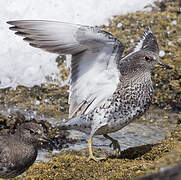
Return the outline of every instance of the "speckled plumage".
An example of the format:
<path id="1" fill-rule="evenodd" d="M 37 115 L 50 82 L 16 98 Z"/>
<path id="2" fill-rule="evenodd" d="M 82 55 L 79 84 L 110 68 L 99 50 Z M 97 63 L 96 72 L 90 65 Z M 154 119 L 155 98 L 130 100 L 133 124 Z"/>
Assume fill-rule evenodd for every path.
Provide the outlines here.
<path id="1" fill-rule="evenodd" d="M 139 73 L 139 77 L 135 76 L 126 80 L 128 81 L 120 82 L 115 92 L 113 93 L 112 98 L 108 99 L 103 106 L 96 108 L 90 113 L 87 115 L 82 115 L 72 119 L 67 122 L 60 125 L 59 128 L 64 129 L 74 129 L 90 134 L 90 136 L 96 135 L 100 135 L 114 132 L 121 129 L 135 119 L 141 116 L 148 108 L 151 103 L 153 93 L 153 89 L 150 72 L 145 73 L 141 74 Z"/>
<path id="2" fill-rule="evenodd" d="M 0 135 L 0 178 L 12 178 L 19 175 L 29 168 L 34 162 L 36 159 L 38 151 L 38 147 L 39 138 L 40 138 L 44 135 L 43 130 L 43 129 L 39 124 L 33 123 L 24 123 L 19 127 L 15 133 L 16 134 L 4 134 Z"/>
<path id="3" fill-rule="evenodd" d="M 93 156 L 92 149 L 92 137 L 95 135 L 102 135 L 112 141 L 113 148 L 120 151 L 119 143 L 106 134 L 114 132 L 122 128 L 143 114 L 148 108 L 151 102 L 153 91 L 151 76 L 151 72 L 155 67 L 157 63 L 167 68 L 168 66 L 160 62 L 158 56 L 159 50 L 156 38 L 149 27 L 145 31 L 140 39 L 136 42 L 134 47 L 129 52 L 126 56 L 122 57 L 124 46 L 121 41 L 110 33 L 104 31 L 98 28 L 52 21 L 22 21 L 15 21 L 7 22 L 14 26 L 9 29 L 16 31 L 17 35 L 25 36 L 24 40 L 28 41 L 31 46 L 41 48 L 50 52 L 61 54 L 72 54 L 70 84 L 70 90 L 69 101 L 70 105 L 69 114 L 70 120 L 57 126 L 60 129 L 73 129 L 85 132 L 89 135 L 89 139 L 88 143 L 90 156 L 91 159 L 98 160 Z"/>

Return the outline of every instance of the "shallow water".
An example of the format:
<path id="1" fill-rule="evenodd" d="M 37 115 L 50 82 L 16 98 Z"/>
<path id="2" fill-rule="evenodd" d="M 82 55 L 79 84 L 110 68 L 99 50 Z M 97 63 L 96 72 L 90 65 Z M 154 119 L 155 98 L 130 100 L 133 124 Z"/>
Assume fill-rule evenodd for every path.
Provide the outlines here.
<path id="1" fill-rule="evenodd" d="M 144 125 L 136 123 L 133 123 L 114 133 L 110 134 L 111 137 L 118 140 L 122 150 L 126 149 L 130 147 L 137 146 L 145 144 L 154 143 L 160 141 L 160 140 L 165 138 L 165 134 L 169 131 L 168 130 L 167 128 L 161 129 L 159 127 L 149 126 Z M 82 140 L 81 141 L 77 143 L 70 146 L 69 148 L 77 150 L 84 148 L 88 148 L 87 147 L 88 136 L 86 134 L 76 131 L 70 131 L 70 133 L 69 137 L 72 138 L 79 138 Z M 107 139 L 102 136 L 95 136 L 93 139 L 93 146 L 98 147 L 104 148 L 108 150 L 111 150 L 111 147 L 109 147 L 110 143 L 110 140 Z"/>
<path id="2" fill-rule="evenodd" d="M 146 144 L 159 142 L 160 140 L 164 139 L 167 132 L 168 132 L 168 128 L 161 128 L 154 126 L 147 126 L 142 124 L 136 123 L 132 123 L 127 126 L 121 130 L 114 133 L 110 134 L 110 136 L 118 140 L 122 150 L 132 147 Z M 78 131 L 71 130 L 69 131 L 70 133 L 69 138 L 73 138 L 80 139 L 76 144 L 68 144 L 69 147 L 66 149 L 70 149 L 79 150 L 88 147 L 87 143 L 88 139 L 88 135 L 85 134 Z M 109 151 L 113 150 L 112 149 L 109 145 L 110 145 L 110 141 L 102 136 L 95 136 L 93 139 L 93 146 L 103 148 Z M 60 151 L 55 150 L 52 152 L 44 151 L 40 150 L 36 162 L 42 161 L 46 161 L 46 162 L 51 158 L 47 158 L 46 155 L 50 153 L 56 153 Z"/>
<path id="3" fill-rule="evenodd" d="M 150 108 L 150 109 L 141 119 L 137 120 L 118 131 L 114 133 L 110 134 L 110 136 L 119 141 L 120 146 L 122 150 L 126 149 L 130 147 L 138 146 L 146 144 L 159 142 L 161 140 L 165 138 L 165 136 L 175 125 L 176 114 L 174 113 L 159 109 Z M 78 131 L 70 130 L 69 129 L 69 134 L 68 138 L 74 138 L 78 140 L 75 144 L 68 144 L 65 146 L 68 150 L 69 149 L 79 150 L 83 148 L 87 148 L 88 135 L 85 134 Z M 93 139 L 93 146 L 103 148 L 109 151 L 112 151 L 112 147 L 109 146 L 111 142 L 107 139 L 102 136 L 95 136 Z M 24 113 L 26 112 L 21 111 L 26 117 L 26 119 L 31 119 L 32 117 L 36 119 L 43 119 L 54 125 L 58 123 L 60 123 L 59 122 L 61 118 L 58 119 L 54 118 L 47 118 L 43 115 L 39 116 L 36 114 L 32 114 L 28 112 Z M 46 162 L 51 159 L 50 158 L 46 158 L 47 154 L 60 152 L 58 150 L 54 150 L 53 152 L 50 151 L 40 150 L 38 156 L 36 160 L 36 162 L 42 161 L 46 161 Z M 5 111 L 1 110 L 0 113 L 6 115 L 7 115 L 7 110 Z M 20 110 L 12 109 L 8 111 L 11 112 L 19 111 Z"/>
<path id="4" fill-rule="evenodd" d="M 159 142 L 161 140 L 165 139 L 166 134 L 174 128 L 175 124 L 176 114 L 174 113 L 159 109 L 150 109 L 143 118 L 143 119 L 138 120 L 128 125 L 122 129 L 114 133 L 113 133 L 109 135 L 119 141 L 121 149 L 122 150 L 126 149 L 130 147 L 138 146 L 146 144 Z M 80 150 L 80 149 L 88 147 L 87 143 L 88 139 L 88 135 L 85 134 L 78 131 L 70 130 L 69 129 L 70 135 L 69 133 L 69 138 L 75 138 L 79 141 L 74 144 L 68 144 L 68 149 Z M 103 148 L 109 151 L 112 151 L 112 147 L 108 146 L 110 145 L 110 141 L 102 136 L 95 136 L 93 139 L 93 146 Z M 43 160 L 47 161 L 49 159 L 46 159 L 44 155 L 48 154 L 50 152 L 41 151 L 38 156 L 37 161 Z M 51 152 L 53 153 L 60 152 L 56 150 L 56 151 Z"/>

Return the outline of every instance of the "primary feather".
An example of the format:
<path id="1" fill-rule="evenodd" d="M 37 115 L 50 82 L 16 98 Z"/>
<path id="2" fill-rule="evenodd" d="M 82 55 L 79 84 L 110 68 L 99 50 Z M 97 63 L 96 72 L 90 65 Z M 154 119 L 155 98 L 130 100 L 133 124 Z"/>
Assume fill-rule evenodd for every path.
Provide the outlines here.
<path id="1" fill-rule="evenodd" d="M 23 20 L 21 21 L 13 21 L 7 22 L 14 26 L 9 29 L 16 31 L 16 34 L 25 37 L 24 40 L 28 41 L 31 46 L 43 49 L 50 52 L 61 54 L 72 54 L 71 67 L 71 78 L 70 87 L 69 102 L 70 106 L 69 111 L 69 117 L 73 117 L 78 111 L 81 114 L 87 114 L 93 110 L 97 107 L 104 105 L 106 99 L 110 98 L 116 89 L 119 79 L 120 73 L 118 69 L 118 64 L 123 52 L 124 48 L 123 44 L 113 35 L 98 28 L 86 26 L 72 24 L 53 21 L 31 21 Z"/>

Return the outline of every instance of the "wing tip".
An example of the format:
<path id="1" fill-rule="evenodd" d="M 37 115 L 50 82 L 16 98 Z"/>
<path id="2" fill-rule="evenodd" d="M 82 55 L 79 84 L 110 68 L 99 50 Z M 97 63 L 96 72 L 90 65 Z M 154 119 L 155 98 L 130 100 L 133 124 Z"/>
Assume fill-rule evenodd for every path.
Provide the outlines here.
<path id="1" fill-rule="evenodd" d="M 18 21 L 7 21 L 6 23 L 10 25 L 12 25 L 8 28 L 13 31 L 17 31 L 17 27 L 18 29 L 17 24 Z"/>
<path id="2" fill-rule="evenodd" d="M 33 40 L 32 38 L 27 37 L 23 38 L 24 41 L 26 41 L 26 42 L 32 42 Z M 17 34 L 17 35 L 20 35 L 20 36 L 22 35 L 24 37 L 24 34 Z M 16 34 L 16 33 L 15 33 Z"/>
<path id="3" fill-rule="evenodd" d="M 12 26 L 8 28 L 13 31 L 17 31 L 17 27 L 16 26 Z"/>
<path id="4" fill-rule="evenodd" d="M 22 20 L 15 20 L 13 21 L 7 21 L 6 23 L 10 25 L 15 25 Z"/>
<path id="5" fill-rule="evenodd" d="M 8 21 L 5 23 L 12 25 L 13 25 L 13 22 L 15 21 Z"/>

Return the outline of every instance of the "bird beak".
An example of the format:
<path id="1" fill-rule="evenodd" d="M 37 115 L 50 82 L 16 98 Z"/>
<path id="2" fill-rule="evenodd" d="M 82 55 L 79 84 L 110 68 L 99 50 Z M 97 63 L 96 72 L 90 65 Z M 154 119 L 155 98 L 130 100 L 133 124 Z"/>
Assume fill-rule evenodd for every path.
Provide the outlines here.
<path id="1" fill-rule="evenodd" d="M 163 68 L 171 70 L 169 69 L 172 69 L 172 67 L 167 65 L 168 64 L 165 64 L 159 61 L 158 64 L 162 66 Z"/>
<path id="2" fill-rule="evenodd" d="M 44 135 L 42 135 L 39 139 L 40 141 L 45 142 L 49 142 L 53 144 L 54 144 L 52 140 L 48 138 Z"/>

